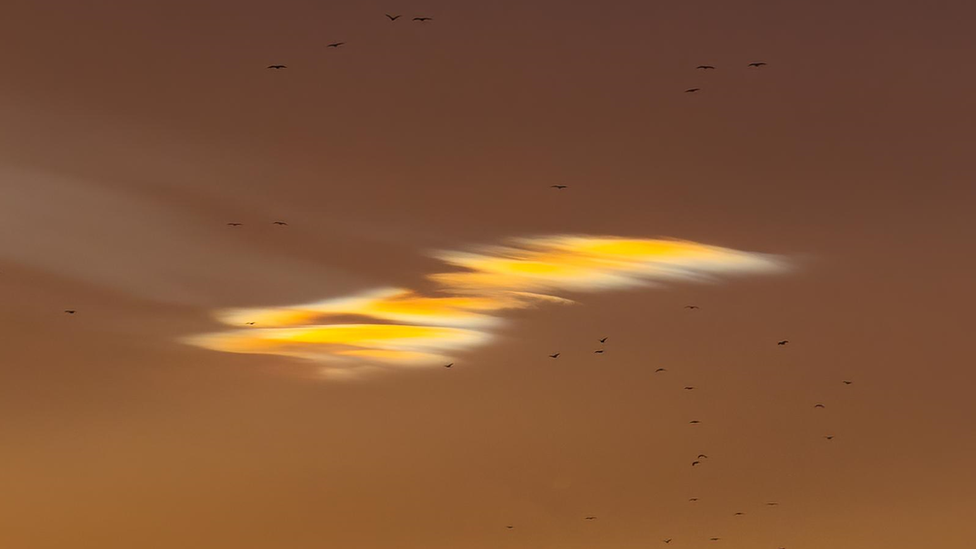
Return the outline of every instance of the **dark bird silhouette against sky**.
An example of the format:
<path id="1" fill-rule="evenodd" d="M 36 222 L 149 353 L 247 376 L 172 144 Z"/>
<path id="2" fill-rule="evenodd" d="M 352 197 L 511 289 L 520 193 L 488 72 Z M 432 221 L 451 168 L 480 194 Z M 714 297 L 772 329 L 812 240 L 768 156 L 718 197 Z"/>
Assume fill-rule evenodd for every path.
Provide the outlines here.
<path id="1" fill-rule="evenodd" d="M 606 351 L 602 349 L 599 349 L 594 351 L 595 354 L 602 354 Z"/>
<path id="2" fill-rule="evenodd" d="M 843 383 L 846 385 L 850 385 L 854 382 L 848 380 L 844 380 Z"/>
<path id="3" fill-rule="evenodd" d="M 445 368 L 449 368 L 453 367 L 454 363 L 453 362 L 445 365 L 444 366 Z"/>
<path id="4" fill-rule="evenodd" d="M 386 17 L 391 21 L 395 21 L 401 17 L 401 15 L 395 15 L 385 14 Z"/>
<path id="5" fill-rule="evenodd" d="M 667 369 L 665 368 L 659 368 L 655 370 L 655 373 L 662 373 L 667 371 Z"/>
<path id="6" fill-rule="evenodd" d="M 814 408 L 825 409 L 825 405 L 818 403 L 819 404 L 815 404 Z"/>
<path id="7" fill-rule="evenodd" d="M 237 227 L 242 226 L 242 223 L 234 222 L 230 222 L 226 224 L 232 227 Z"/>
<path id="8" fill-rule="evenodd" d="M 600 343 L 605 343 L 608 339 L 608 337 L 604 337 L 600 339 L 599 340 Z"/>
<path id="9" fill-rule="evenodd" d="M 829 441 L 832 440 L 833 440 L 834 436 L 832 435 L 826 435 L 822 438 L 824 438 Z"/>
<path id="10" fill-rule="evenodd" d="M 672 538 L 667 538 L 662 540 L 664 544 L 670 544 L 672 540 Z"/>
<path id="11" fill-rule="evenodd" d="M 551 185 L 551 188 L 553 188 L 561 190 L 567 188 L 567 185 Z"/>
<path id="12" fill-rule="evenodd" d="M 760 67 L 768 65 L 764 62 L 752 62 L 754 63 L 749 63 L 748 67 L 755 67 L 757 68 Z"/>
<path id="13" fill-rule="evenodd" d="M 285 65 L 270 65 L 266 67 L 269 69 L 274 69 L 278 70 L 282 69 L 286 69 L 288 67 Z"/>
<path id="14" fill-rule="evenodd" d="M 782 340 L 777 342 L 777 345 L 782 346 L 784 346 L 788 344 L 789 342 L 789 340 Z"/>
<path id="15" fill-rule="evenodd" d="M 274 225 L 283 226 L 287 226 L 288 224 L 288 223 L 281 221 L 274 221 L 273 223 Z"/>
<path id="16" fill-rule="evenodd" d="M 64 313 L 71 315 L 75 314 L 76 312 L 76 310 L 72 310 L 68 309 L 70 310 L 64 310 Z"/>
<path id="17" fill-rule="evenodd" d="M 695 425 L 700 424 L 700 421 L 698 420 L 693 420 L 688 423 L 693 424 Z"/>
<path id="18" fill-rule="evenodd" d="M 561 353 L 557 352 L 558 353 L 551 354 L 550 353 L 549 358 L 556 359 L 560 356 Z"/>
<path id="19" fill-rule="evenodd" d="M 424 22 L 432 20 L 432 17 L 414 17 L 413 20 L 415 21 Z"/>
<path id="20" fill-rule="evenodd" d="M 700 65 L 696 67 L 696 69 L 705 70 L 711 70 L 715 69 L 715 67 L 710 65 Z"/>
<path id="21" fill-rule="evenodd" d="M 683 308 L 694 310 L 700 309 L 699 308 L 701 307 L 694 305 L 687 305 Z"/>
<path id="22" fill-rule="evenodd" d="M 685 385 L 684 390 L 693 390 L 696 388 L 693 386 L 686 386 Z"/>
<path id="23" fill-rule="evenodd" d="M 588 516 L 583 519 L 586 520 L 591 521 L 596 519 L 598 517 L 592 516 Z"/>
<path id="24" fill-rule="evenodd" d="M 327 45 L 327 47 L 332 48 L 338 48 L 341 46 L 345 45 L 345 42 L 335 42 Z"/>
<path id="25" fill-rule="evenodd" d="M 251 321 L 252 322 L 247 322 L 246 325 L 251 326 L 255 325 L 255 322 Z"/>
<path id="26" fill-rule="evenodd" d="M 685 90 L 685 93 L 694 93 L 700 91 L 700 88 L 690 88 Z"/>
<path id="27" fill-rule="evenodd" d="M 698 460 L 694 461 L 691 464 L 692 467 L 696 466 L 700 464 L 700 461 L 696 461 Z"/>

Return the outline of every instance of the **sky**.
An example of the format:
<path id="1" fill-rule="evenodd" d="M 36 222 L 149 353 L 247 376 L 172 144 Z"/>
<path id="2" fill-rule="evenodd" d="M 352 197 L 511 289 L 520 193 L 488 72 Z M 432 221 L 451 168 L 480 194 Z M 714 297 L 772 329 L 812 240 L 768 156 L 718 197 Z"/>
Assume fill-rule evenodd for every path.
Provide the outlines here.
<path id="1" fill-rule="evenodd" d="M 668 547 L 891 549 L 970 546 L 976 531 L 976 445 L 972 329 L 976 271 L 973 168 L 976 81 L 972 2 L 633 2 L 175 1 L 12 1 L 0 26 L 0 380 L 0 547 L 192 548 L 625 549 Z"/>

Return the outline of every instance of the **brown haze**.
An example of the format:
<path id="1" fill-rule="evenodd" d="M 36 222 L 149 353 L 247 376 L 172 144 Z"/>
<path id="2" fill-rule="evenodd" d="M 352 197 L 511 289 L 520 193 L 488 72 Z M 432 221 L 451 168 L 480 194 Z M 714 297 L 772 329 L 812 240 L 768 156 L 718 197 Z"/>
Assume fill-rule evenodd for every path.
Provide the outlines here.
<path id="1" fill-rule="evenodd" d="M 187 548 L 626 549 L 668 547 L 887 549 L 970 547 L 976 532 L 976 404 L 973 374 L 976 80 L 973 2 L 727 1 L 664 2 L 444 1 L 10 1 L 3 6 L 0 35 L 0 548 Z M 778 272 L 673 279 L 594 292 L 577 286 L 492 309 L 491 341 L 447 353 L 454 366 L 410 364 L 332 381 L 333 358 L 231 353 L 185 344 L 222 329 L 228 311 L 314 304 L 395 287 L 425 298 L 466 288 L 433 275 L 455 272 L 442 255 L 547 235 L 677 239 L 779 259 Z M 343 306 L 334 322 L 360 323 L 361 316 Z"/>

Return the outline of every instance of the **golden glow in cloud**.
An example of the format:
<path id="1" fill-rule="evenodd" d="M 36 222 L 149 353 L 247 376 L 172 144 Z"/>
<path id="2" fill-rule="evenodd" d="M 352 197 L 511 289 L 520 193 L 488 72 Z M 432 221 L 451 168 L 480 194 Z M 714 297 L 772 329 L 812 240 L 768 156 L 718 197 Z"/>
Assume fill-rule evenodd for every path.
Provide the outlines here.
<path id="1" fill-rule="evenodd" d="M 436 364 L 450 360 L 451 354 L 489 342 L 492 327 L 504 321 L 504 310 L 523 309 L 545 302 L 572 303 L 569 299 L 558 294 L 569 292 L 584 293 L 637 287 L 669 281 L 702 281 L 715 279 L 720 275 L 770 272 L 782 269 L 782 262 L 773 257 L 684 241 L 577 236 L 555 236 L 519 239 L 502 246 L 492 246 L 465 252 L 442 252 L 434 255 L 458 271 L 428 275 L 440 287 L 437 295 L 425 296 L 407 289 L 386 288 L 357 295 L 294 306 L 230 309 L 216 312 L 218 320 L 237 329 L 187 338 L 190 344 L 225 352 L 281 355 L 334 363 L 344 369 L 373 365 Z"/>

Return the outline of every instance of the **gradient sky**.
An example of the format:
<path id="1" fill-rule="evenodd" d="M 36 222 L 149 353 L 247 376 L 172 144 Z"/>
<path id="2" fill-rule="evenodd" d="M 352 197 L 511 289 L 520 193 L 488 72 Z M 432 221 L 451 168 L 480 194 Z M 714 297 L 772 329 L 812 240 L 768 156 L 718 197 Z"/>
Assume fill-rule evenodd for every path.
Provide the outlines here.
<path id="1" fill-rule="evenodd" d="M 668 547 L 888 549 L 971 546 L 976 532 L 976 405 L 971 341 L 976 273 L 973 166 L 976 83 L 973 2 L 725 2 L 409 2 L 13 1 L 0 19 L 0 528 L 0 548 L 192 548 L 625 549 Z"/>

